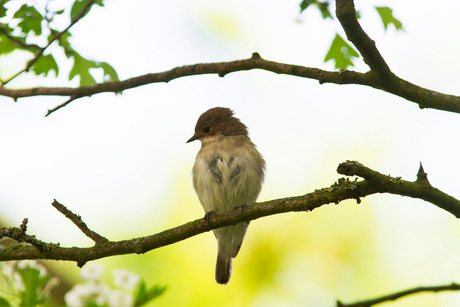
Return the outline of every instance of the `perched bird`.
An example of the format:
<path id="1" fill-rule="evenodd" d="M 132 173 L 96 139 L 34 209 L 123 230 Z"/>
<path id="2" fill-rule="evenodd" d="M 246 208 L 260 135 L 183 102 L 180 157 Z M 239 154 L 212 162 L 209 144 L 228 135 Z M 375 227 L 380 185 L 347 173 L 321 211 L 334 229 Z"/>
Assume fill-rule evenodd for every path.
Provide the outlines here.
<path id="1" fill-rule="evenodd" d="M 243 208 L 254 203 L 258 197 L 264 177 L 265 161 L 248 136 L 247 127 L 237 118 L 233 116 L 233 111 L 228 108 L 217 107 L 208 110 L 200 116 L 197 122 L 194 134 L 186 143 L 196 140 L 200 140 L 202 145 L 192 170 L 194 187 L 207 216 L 211 213 L 223 213 L 239 207 Z M 232 264 L 232 258 L 236 257 L 243 241 L 249 222 L 243 222 L 236 225 L 219 228 L 214 230 L 218 245 L 218 252 L 215 276 L 216 282 L 220 284 L 227 284 L 231 276 Z"/>

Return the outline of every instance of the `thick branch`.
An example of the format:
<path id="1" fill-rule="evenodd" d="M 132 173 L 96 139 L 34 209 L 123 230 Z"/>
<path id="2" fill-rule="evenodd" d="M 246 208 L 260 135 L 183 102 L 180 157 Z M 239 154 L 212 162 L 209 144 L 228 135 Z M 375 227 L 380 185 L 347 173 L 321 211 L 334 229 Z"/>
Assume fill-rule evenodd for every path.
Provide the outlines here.
<path id="1" fill-rule="evenodd" d="M 337 307 L 368 307 L 372 306 L 389 301 L 393 301 L 402 297 L 417 293 L 424 292 L 430 292 L 451 291 L 455 291 L 460 290 L 460 284 L 452 283 L 451 284 L 436 286 L 418 287 L 405 290 L 373 299 L 348 304 L 337 301 Z"/>
<path id="2" fill-rule="evenodd" d="M 353 0 L 336 0 L 336 14 L 347 36 L 347 39 L 353 43 L 362 55 L 365 62 L 371 69 L 371 71 L 377 75 L 378 79 L 385 80 L 393 78 L 393 76 L 390 69 L 377 49 L 374 42 L 364 31 L 361 27 L 357 19 L 356 12 L 354 6 Z"/>
<path id="3" fill-rule="evenodd" d="M 297 65 L 274 62 L 263 59 L 258 53 L 254 53 L 252 57 L 248 59 L 225 62 L 196 64 L 177 67 L 167 71 L 156 73 L 148 74 L 124 80 L 97 84 L 81 87 L 40 87 L 24 89 L 10 89 L 0 86 L 0 95 L 10 97 L 14 99 L 37 96 L 70 96 L 67 101 L 48 112 L 48 115 L 72 102 L 79 98 L 91 96 L 98 93 L 111 92 L 116 93 L 148 84 L 168 82 L 181 77 L 210 74 L 216 74 L 222 77 L 229 73 L 256 69 L 260 69 L 276 73 L 317 80 L 321 83 L 348 84 L 356 84 L 365 85 L 391 93 L 416 103 L 422 108 L 430 108 L 458 113 L 460 113 L 460 97 L 441 93 L 423 88 L 395 76 L 392 85 L 384 84 L 375 77 L 372 72 L 364 73 L 348 71 L 335 72 Z"/>
<path id="4" fill-rule="evenodd" d="M 460 217 L 460 201 L 449 195 L 430 185 L 428 179 L 422 181 L 418 180 L 412 182 L 403 180 L 399 177 L 395 178 L 372 170 L 355 161 L 348 161 L 344 163 L 341 163 L 337 169 L 338 173 L 349 176 L 359 176 L 365 179 L 375 189 L 380 193 L 386 193 L 395 194 L 403 196 L 407 196 L 424 200 L 433 204 L 449 212 L 459 219 Z"/>
<path id="5" fill-rule="evenodd" d="M 357 19 L 355 10 L 353 0 L 336 0 L 336 15 L 346 33 L 347 37 L 356 47 L 371 70 L 369 74 L 375 78 L 375 84 L 371 86 L 401 97 L 418 104 L 420 108 L 429 108 L 447 111 L 451 112 L 460 113 L 460 96 L 449 95 L 426 89 L 413 84 L 393 74 L 382 56 L 378 50 L 374 41 L 364 32 Z"/>
<path id="6" fill-rule="evenodd" d="M 73 87 L 40 87 L 25 89 L 11 89 L 0 87 L 0 95 L 10 97 L 16 100 L 20 98 L 36 96 L 74 96 L 80 98 L 94 95 L 99 93 L 110 92 L 116 93 L 141 86 L 155 83 L 168 82 L 178 78 L 189 76 L 211 74 L 216 74 L 222 78 L 228 73 L 258 69 L 262 69 L 276 73 L 296 76 L 318 80 L 322 83 L 351 84 L 360 84 L 372 86 L 373 80 L 365 74 L 351 71 L 341 72 L 334 72 L 313 68 L 296 65 L 281 63 L 265 60 L 257 53 L 253 53 L 252 58 L 227 62 L 207 63 L 188 65 L 177 67 L 167 71 L 156 73 L 152 73 L 120 81 L 116 81 L 96 84 L 88 86 L 72 88 Z"/>
<path id="7" fill-rule="evenodd" d="M 363 176 L 364 181 L 352 181 L 342 178 L 330 187 L 301 196 L 285 198 L 258 203 L 248 207 L 244 211 L 237 210 L 223 214 L 210 216 L 206 223 L 202 218 L 185 224 L 150 236 L 115 242 L 102 240 L 92 247 L 82 248 L 75 247 L 69 248 L 53 246 L 48 249 L 38 249 L 32 246 L 20 246 L 8 247 L 0 251 L 0 261 L 30 259 L 42 259 L 75 261 L 79 266 L 83 266 L 87 261 L 117 255 L 136 253 L 144 253 L 157 248 L 178 242 L 207 231 L 224 226 L 233 225 L 243 221 L 255 220 L 262 217 L 286 212 L 309 211 L 326 204 L 338 204 L 341 200 L 354 199 L 360 202 L 360 198 L 377 193 L 388 193 L 424 199 L 446 210 L 456 216 L 460 218 L 460 201 L 424 183 L 410 182 L 401 179 L 383 175 L 356 162 L 348 161 L 339 165 L 338 172 L 342 174 Z M 448 205 L 444 204 L 444 200 L 448 200 Z"/>

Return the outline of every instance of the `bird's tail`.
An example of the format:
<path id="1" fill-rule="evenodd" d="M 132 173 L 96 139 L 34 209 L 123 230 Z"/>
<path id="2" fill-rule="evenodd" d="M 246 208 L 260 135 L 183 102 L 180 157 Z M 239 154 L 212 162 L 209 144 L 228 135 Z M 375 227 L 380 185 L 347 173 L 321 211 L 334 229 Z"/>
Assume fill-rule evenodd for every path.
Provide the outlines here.
<path id="1" fill-rule="evenodd" d="M 232 269 L 232 258 L 230 255 L 229 251 L 219 247 L 218 254 L 217 258 L 215 274 L 215 278 L 217 283 L 224 285 L 228 283 L 231 275 Z"/>
<path id="2" fill-rule="evenodd" d="M 218 243 L 218 254 L 217 258 L 216 267 L 215 278 L 217 283 L 224 285 L 228 283 L 231 276 L 232 270 L 232 258 L 236 257 L 239 251 L 241 246 L 247 229 L 248 223 L 241 223 L 234 226 L 230 226 L 221 228 L 214 230 Z"/>

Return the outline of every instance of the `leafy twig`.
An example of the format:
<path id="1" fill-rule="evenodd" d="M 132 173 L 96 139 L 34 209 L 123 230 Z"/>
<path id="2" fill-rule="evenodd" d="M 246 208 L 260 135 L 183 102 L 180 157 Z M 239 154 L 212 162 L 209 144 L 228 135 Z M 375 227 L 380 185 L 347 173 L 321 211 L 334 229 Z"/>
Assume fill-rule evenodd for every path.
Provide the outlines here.
<path id="1" fill-rule="evenodd" d="M 0 33 L 1 33 L 6 36 L 9 40 L 13 41 L 23 48 L 27 50 L 34 51 L 40 50 L 41 48 L 41 47 L 35 44 L 29 44 L 22 40 L 17 38 L 17 37 L 10 35 L 7 30 L 3 27 L 0 26 Z"/>
<path id="2" fill-rule="evenodd" d="M 381 81 L 383 80 L 392 79 L 392 72 L 376 47 L 374 42 L 364 31 L 361 27 L 357 19 L 356 10 L 355 11 L 353 0 L 336 0 L 336 14 L 347 36 L 348 40 L 354 44 L 363 57 L 366 64 L 370 67 L 372 72 L 378 76 Z"/>
<path id="3" fill-rule="evenodd" d="M 73 26 L 82 18 L 84 17 L 91 7 L 96 1 L 97 0 L 90 0 L 85 6 L 79 14 L 72 19 L 70 24 L 63 30 L 55 35 L 53 37 L 48 43 L 47 45 L 41 48 L 40 49 L 34 57 L 34 58 L 27 63 L 26 67 L 12 76 L 8 79 L 2 82 L 2 86 L 3 86 L 11 81 L 24 72 L 27 72 L 38 60 L 43 54 L 48 47 L 55 41 L 58 39 L 65 33 Z"/>

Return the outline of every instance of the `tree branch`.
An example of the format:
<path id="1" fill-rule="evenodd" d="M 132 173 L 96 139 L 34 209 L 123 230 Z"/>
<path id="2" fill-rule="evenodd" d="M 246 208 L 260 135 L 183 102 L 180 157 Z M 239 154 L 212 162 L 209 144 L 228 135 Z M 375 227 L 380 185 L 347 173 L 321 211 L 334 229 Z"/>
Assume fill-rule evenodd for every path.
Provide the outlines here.
<path id="1" fill-rule="evenodd" d="M 417 287 L 405 290 L 391 294 L 383 296 L 373 299 L 347 304 L 337 300 L 337 307 L 368 307 L 372 306 L 389 301 L 393 301 L 402 297 L 417 293 L 424 292 L 432 292 L 449 291 L 453 291 L 460 290 L 460 284 L 452 283 L 450 284 L 437 286 Z"/>
<path id="2" fill-rule="evenodd" d="M 370 68 L 373 73 L 377 76 L 379 80 L 384 81 L 389 80 L 393 78 L 393 74 L 378 50 L 377 49 L 374 42 L 364 31 L 361 27 L 357 19 L 356 12 L 354 6 L 353 0 L 336 0 L 336 15 L 347 35 L 347 39 L 353 43 L 363 57 L 364 61 Z"/>
<path id="3" fill-rule="evenodd" d="M 21 227 L 13 227 L 7 228 L 5 227 L 0 229 L 0 238 L 6 237 L 14 240 L 20 243 L 27 243 L 33 246 L 39 251 L 45 251 L 53 249 L 60 246 L 59 244 L 47 243 L 37 239 L 35 236 L 26 234 L 27 228 L 28 219 L 24 218 L 20 226 Z M 1 256 L 1 249 L 0 254 Z"/>
<path id="4" fill-rule="evenodd" d="M 399 177 L 393 177 L 381 174 L 380 173 L 370 169 L 355 161 L 348 161 L 344 163 L 341 163 L 337 169 L 338 173 L 349 176 L 358 176 L 363 178 L 379 193 L 387 193 L 421 199 L 431 203 L 453 214 L 456 218 L 460 218 L 460 201 L 453 197 L 433 187 L 428 181 L 427 177 L 423 180 L 418 179 L 414 182 L 411 182 L 403 180 Z M 418 174 L 424 173 L 421 163 Z"/>
<path id="5" fill-rule="evenodd" d="M 17 37 L 10 35 L 6 29 L 4 28 L 6 27 L 0 27 L 0 33 L 1 33 L 10 40 L 14 42 L 20 46 L 24 49 L 29 51 L 31 52 L 38 51 L 42 48 L 41 47 L 35 44 L 29 44 L 22 40 L 17 38 Z"/>
<path id="6" fill-rule="evenodd" d="M 346 33 L 347 37 L 355 46 L 363 57 L 364 61 L 371 69 L 368 74 L 375 78 L 374 82 L 371 86 L 401 97 L 418 104 L 421 109 L 429 108 L 447 111 L 451 112 L 460 113 L 460 96 L 449 95 L 426 89 L 413 84 L 393 74 L 382 56 L 378 50 L 375 43 L 364 31 L 358 22 L 353 0 L 336 0 L 336 15 Z"/>
<path id="7" fill-rule="evenodd" d="M 246 208 L 242 211 L 237 210 L 222 214 L 209 216 L 207 223 L 202 218 L 168 230 L 149 236 L 129 240 L 117 241 L 95 240 L 96 246 L 83 248 L 75 247 L 60 247 L 55 244 L 39 248 L 30 245 L 10 246 L 0 250 L 0 261 L 30 259 L 40 259 L 74 261 L 81 267 L 87 262 L 93 260 L 111 256 L 135 253 L 140 254 L 164 246 L 172 244 L 213 229 L 276 214 L 288 212 L 311 211 L 326 204 L 337 204 L 341 201 L 348 199 L 355 199 L 359 204 L 360 198 L 377 193 L 387 193 L 424 199 L 451 213 L 456 217 L 460 217 L 460 201 L 438 190 L 425 182 L 411 182 L 381 174 L 368 168 L 357 162 L 347 161 L 339 165 L 338 172 L 345 175 L 357 175 L 363 177 L 363 181 L 352 180 L 341 178 L 330 187 L 326 188 L 301 196 L 272 200 L 255 204 Z M 0 237 L 4 236 L 11 237 L 9 233 L 14 233 L 16 228 L 11 231 L 0 230 Z M 26 230 L 20 232 L 14 239 L 20 242 Z M 68 210 L 59 210 L 65 215 Z M 74 222 L 74 217 L 68 217 Z"/>
<path id="8" fill-rule="evenodd" d="M 52 109 L 49 109 L 46 115 L 44 116 L 46 117 L 60 109 L 66 106 L 76 99 L 79 98 L 73 95 L 71 97 L 63 103 L 57 106 Z"/>
<path id="9" fill-rule="evenodd" d="M 79 98 L 91 96 L 95 94 L 107 92 L 117 93 L 130 89 L 149 84 L 168 82 L 182 77 L 211 74 L 216 74 L 221 77 L 233 72 L 245 71 L 259 69 L 281 74 L 317 80 L 322 84 L 326 83 L 339 84 L 356 84 L 368 86 L 391 93 L 416 103 L 422 108 L 430 108 L 458 113 L 460 113 L 460 96 L 449 95 L 426 89 L 395 76 L 391 85 L 381 82 L 372 72 L 362 73 L 348 70 L 337 72 L 329 71 L 297 65 L 276 62 L 263 59 L 258 53 L 253 53 L 252 57 L 247 59 L 225 62 L 205 63 L 181 66 L 162 72 L 148 74 L 120 81 L 101 83 L 80 87 L 39 87 L 24 89 L 11 89 L 0 86 L 0 95 L 13 98 L 15 101 L 20 98 L 39 96 L 70 96 L 68 100 L 59 106 L 48 111 L 47 116 Z"/>
<path id="10" fill-rule="evenodd" d="M 56 208 L 58 211 L 64 215 L 74 223 L 85 235 L 91 239 L 97 244 L 99 244 L 104 243 L 108 241 L 108 239 L 89 229 L 82 219 L 81 216 L 75 214 L 57 201 L 58 200 L 54 200 L 52 204 L 52 206 Z"/>
<path id="11" fill-rule="evenodd" d="M 260 69 L 276 73 L 317 80 L 322 84 L 326 83 L 341 84 L 356 84 L 368 86 L 388 92 L 418 104 L 420 108 L 429 108 L 457 113 L 460 113 L 460 96 L 450 95 L 423 88 L 413 84 L 393 74 L 372 40 L 363 30 L 357 21 L 353 0 L 336 0 L 336 14 L 349 39 L 356 47 L 371 70 L 365 73 L 345 70 L 338 72 L 329 71 L 308 67 L 265 60 L 257 53 L 253 53 L 252 58 L 227 62 L 205 63 L 181 66 L 162 72 L 148 74 L 120 81 L 100 83 L 82 87 L 39 87 L 24 89 L 10 89 L 0 85 L 0 95 L 13 98 L 16 102 L 18 98 L 37 96 L 69 96 L 69 99 L 60 105 L 48 111 L 47 116 L 65 106 L 78 99 L 100 93 L 109 92 L 117 93 L 144 85 L 170 81 L 181 77 L 210 74 L 216 74 L 222 78 L 229 73 L 256 69 Z M 68 27 L 54 37 L 19 74 L 28 70 L 50 45 L 78 21 L 82 18 L 95 0 L 89 2 L 79 15 L 74 19 Z M 3 83 L 3 85 L 11 80 L 14 76 Z"/>
<path id="12" fill-rule="evenodd" d="M 374 87 L 379 86 L 370 75 L 352 71 L 335 72 L 296 65 L 281 63 L 265 60 L 257 53 L 253 53 L 251 58 L 226 62 L 206 63 L 194 64 L 177 67 L 167 71 L 156 73 L 152 73 L 119 81 L 101 83 L 80 87 L 40 87 L 25 89 L 9 89 L 4 87 L 0 87 L 0 95 L 13 98 L 15 101 L 20 98 L 39 96 L 70 96 L 70 99 L 61 105 L 49 111 L 48 115 L 68 104 L 72 101 L 84 97 L 88 97 L 100 93 L 109 92 L 118 93 L 124 90 L 130 89 L 149 84 L 167 82 L 183 77 L 197 75 L 216 74 L 221 77 L 233 72 L 261 69 L 279 74 L 283 74 L 318 80 L 321 83 L 350 84 L 360 84 Z"/>

